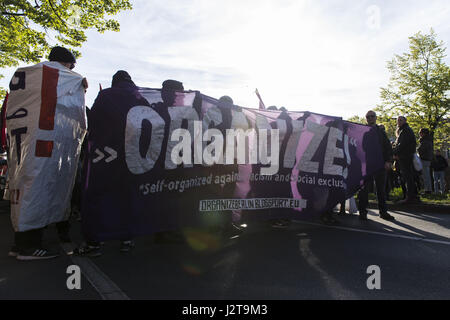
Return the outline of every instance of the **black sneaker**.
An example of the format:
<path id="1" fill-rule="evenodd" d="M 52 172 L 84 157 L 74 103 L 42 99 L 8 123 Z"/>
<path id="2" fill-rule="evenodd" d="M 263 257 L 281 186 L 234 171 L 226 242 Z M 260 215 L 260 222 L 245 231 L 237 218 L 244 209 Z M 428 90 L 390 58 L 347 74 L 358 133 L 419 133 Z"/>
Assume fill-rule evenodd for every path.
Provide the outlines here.
<path id="1" fill-rule="evenodd" d="M 17 257 L 19 255 L 19 251 L 20 251 L 18 247 L 15 245 L 13 245 L 10 250 L 8 254 L 9 257 Z"/>
<path id="2" fill-rule="evenodd" d="M 234 222 L 232 222 L 232 226 L 243 231 L 245 231 L 247 227 L 247 224 L 238 224 Z"/>
<path id="3" fill-rule="evenodd" d="M 222 233 L 225 238 L 234 239 L 240 237 L 244 231 L 244 229 L 233 223 L 231 223 L 222 229 Z"/>
<path id="4" fill-rule="evenodd" d="M 121 241 L 120 250 L 120 252 L 129 252 L 135 247 L 135 243 L 131 240 L 127 240 L 129 241 Z"/>
<path id="5" fill-rule="evenodd" d="M 73 255 L 75 249 L 75 245 L 73 243 L 69 242 L 62 242 L 60 245 L 64 251 L 67 255 Z"/>
<path id="6" fill-rule="evenodd" d="M 73 250 L 73 255 L 82 256 L 93 257 L 97 257 L 102 255 L 101 248 L 100 246 L 86 245 L 77 248 Z"/>
<path id="7" fill-rule="evenodd" d="M 391 215 L 387 213 L 381 213 L 380 216 L 382 219 L 390 221 L 395 221 L 395 217 L 394 217 Z"/>
<path id="8" fill-rule="evenodd" d="M 277 220 L 273 221 L 272 226 L 274 228 L 285 228 L 289 227 L 290 223 L 290 220 L 286 220 L 280 219 L 281 220 Z"/>
<path id="9" fill-rule="evenodd" d="M 320 218 L 321 222 L 326 225 L 338 225 L 340 222 L 332 217 L 331 214 L 323 214 Z"/>
<path id="10" fill-rule="evenodd" d="M 31 249 L 20 251 L 16 258 L 18 260 L 24 261 L 39 260 L 55 258 L 59 256 L 59 254 L 57 253 L 51 252 L 45 249 L 41 248 L 34 248 L 36 249 Z"/>

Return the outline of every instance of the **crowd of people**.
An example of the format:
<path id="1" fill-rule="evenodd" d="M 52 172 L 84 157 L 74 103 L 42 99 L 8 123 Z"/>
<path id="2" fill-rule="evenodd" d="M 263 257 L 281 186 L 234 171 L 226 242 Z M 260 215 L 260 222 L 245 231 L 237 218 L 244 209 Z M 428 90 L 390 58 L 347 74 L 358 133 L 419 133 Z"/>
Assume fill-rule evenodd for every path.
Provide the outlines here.
<path id="1" fill-rule="evenodd" d="M 365 180 L 364 185 L 358 193 L 358 203 L 359 219 L 367 220 L 368 193 L 373 190 L 375 185 L 375 190 L 380 218 L 394 222 L 396 218 L 389 214 L 386 202 L 390 197 L 390 192 L 395 188 L 401 187 L 404 197 L 397 204 L 415 204 L 420 203 L 420 189 L 424 195 L 437 194 L 446 195 L 446 187 L 445 172 L 448 167 L 448 160 L 442 156 L 440 149 L 433 150 L 433 140 L 428 128 L 422 128 L 419 132 L 419 143 L 417 143 L 415 134 L 407 122 L 406 117 L 400 115 L 397 119 L 396 140 L 391 143 L 388 138 L 384 126 L 376 124 L 377 116 L 375 112 L 371 110 L 366 113 L 366 120 L 368 125 L 374 127 L 378 134 L 384 161 L 384 169 Z M 324 224 L 336 224 L 340 222 L 332 217 L 330 212 L 326 212 L 321 217 Z M 345 201 L 341 201 L 340 215 L 345 214 Z"/>
<path id="2" fill-rule="evenodd" d="M 447 160 L 442 156 L 439 150 L 433 151 L 433 142 L 429 130 L 425 128 L 419 131 L 420 138 L 418 146 L 415 135 L 404 116 L 397 117 L 397 129 L 395 142 L 391 144 L 383 127 L 377 124 L 377 114 L 371 110 L 366 113 L 367 124 L 376 130 L 381 145 L 384 164 L 383 169 L 365 180 L 364 185 L 357 194 L 359 215 L 361 220 L 367 220 L 368 195 L 374 185 L 377 195 L 380 218 L 390 221 L 395 221 L 394 217 L 388 213 L 387 201 L 391 189 L 398 186 L 402 187 L 405 198 L 399 203 L 406 204 L 413 204 L 419 201 L 419 191 L 423 182 L 424 193 L 429 194 L 433 192 L 442 194 L 446 193 L 445 176 L 445 171 L 448 166 Z M 19 232 L 15 232 L 14 243 L 9 253 L 10 257 L 15 257 L 19 260 L 33 260 L 55 258 L 58 254 L 43 247 L 42 240 L 43 228 Z M 184 90 L 183 83 L 173 80 L 165 80 L 162 85 L 161 95 L 163 101 L 151 106 L 164 117 L 167 112 L 167 108 L 173 105 L 175 101 L 175 92 Z M 126 71 L 120 70 L 112 76 L 111 90 L 120 90 L 121 94 L 128 94 L 130 99 L 137 102 L 143 97 L 136 95 L 136 86 L 131 77 Z M 76 63 L 74 55 L 67 49 L 60 47 L 54 47 L 50 53 L 49 60 L 58 62 L 65 67 L 73 69 Z M 100 255 L 101 243 L 86 238 L 86 244 L 73 251 L 77 254 L 95 256 Z M 225 228 L 229 233 L 240 234 L 244 229 L 238 224 L 240 212 L 233 212 L 231 220 Z M 69 231 L 70 225 L 66 220 L 57 224 L 59 235 L 61 242 L 70 242 Z M 133 239 L 121 239 L 121 251 L 126 252 L 130 251 L 134 246 Z M 414 157 L 418 152 L 422 165 L 421 175 L 418 175 L 414 167 Z M 325 212 L 321 218 L 324 223 L 329 224 L 338 223 L 329 212 Z M 289 220 L 281 219 L 271 221 L 273 227 L 285 227 L 289 225 Z M 219 100 L 219 104 L 232 105 L 233 101 L 230 97 L 224 96 Z M 80 191 L 75 188 L 73 195 L 76 206 L 79 201 Z M 163 233 L 159 237 L 177 238 L 173 234 Z M 278 109 L 274 106 L 267 109 L 271 110 L 286 111 L 284 107 Z M 87 81 L 83 78 L 83 86 L 87 89 L 88 85 Z M 103 130 L 94 130 L 89 133 L 94 134 Z"/>

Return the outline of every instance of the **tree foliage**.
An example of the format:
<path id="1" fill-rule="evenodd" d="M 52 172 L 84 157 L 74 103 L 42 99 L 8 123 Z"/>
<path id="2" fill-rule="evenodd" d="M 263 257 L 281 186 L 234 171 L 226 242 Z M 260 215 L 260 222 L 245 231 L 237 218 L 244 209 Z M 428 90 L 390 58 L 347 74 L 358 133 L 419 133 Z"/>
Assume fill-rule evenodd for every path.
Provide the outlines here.
<path id="1" fill-rule="evenodd" d="M 450 95 L 450 68 L 444 61 L 446 56 L 443 41 L 437 42 L 435 31 L 431 30 L 429 35 L 420 32 L 409 38 L 409 51 L 395 57 L 388 63 L 387 67 L 391 74 L 390 80 L 387 87 L 381 89 L 381 97 L 382 103 L 375 109 L 386 119 L 392 121 L 399 115 L 406 115 L 409 123 L 416 133 L 421 128 L 429 128 L 433 135 L 442 146 L 449 145 L 448 135 L 449 127 Z"/>
<path id="2" fill-rule="evenodd" d="M 16 66 L 21 62 L 30 63 L 37 63 L 49 53 L 51 47 L 57 44 L 73 48 L 80 47 L 87 39 L 85 31 L 89 29 L 96 29 L 100 34 L 108 30 L 119 31 L 120 25 L 116 20 L 108 18 L 122 10 L 133 9 L 130 0 L 36 0 L 32 1 L 22 0 L 0 0 L 0 68 Z M 75 50 L 75 55 L 80 55 Z"/>
<path id="3" fill-rule="evenodd" d="M 367 124 L 365 118 L 357 116 L 358 115 L 353 116 L 346 120 L 348 121 L 361 124 Z"/>

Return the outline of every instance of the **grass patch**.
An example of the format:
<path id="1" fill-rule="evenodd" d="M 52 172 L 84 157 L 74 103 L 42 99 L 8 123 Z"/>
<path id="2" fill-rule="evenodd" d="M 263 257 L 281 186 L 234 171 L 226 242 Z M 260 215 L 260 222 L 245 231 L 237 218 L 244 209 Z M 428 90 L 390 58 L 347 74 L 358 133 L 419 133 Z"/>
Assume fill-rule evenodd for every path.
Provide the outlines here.
<path id="1" fill-rule="evenodd" d="M 420 197 L 421 201 L 425 204 L 433 204 L 446 205 L 450 205 L 450 194 L 446 193 L 448 194 L 443 195 L 439 194 L 421 194 Z M 390 201 L 388 201 L 388 203 L 390 202 L 394 203 L 403 199 L 403 193 L 401 188 L 395 188 L 389 193 Z M 376 195 L 372 193 L 369 193 L 369 200 L 376 200 Z"/>

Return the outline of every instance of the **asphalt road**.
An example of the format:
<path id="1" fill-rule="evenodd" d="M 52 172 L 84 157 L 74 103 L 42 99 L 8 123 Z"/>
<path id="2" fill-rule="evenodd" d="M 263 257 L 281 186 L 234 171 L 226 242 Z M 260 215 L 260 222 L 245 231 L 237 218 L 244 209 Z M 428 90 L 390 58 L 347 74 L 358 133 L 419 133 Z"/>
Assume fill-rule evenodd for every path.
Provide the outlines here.
<path id="1" fill-rule="evenodd" d="M 363 222 L 353 215 L 338 217 L 341 223 L 336 226 L 327 226 L 314 222 L 294 222 L 288 229 L 275 229 L 263 223 L 249 224 L 248 231 L 238 239 L 229 241 L 198 230 L 186 231 L 187 244 L 157 244 L 152 236 L 136 239 L 136 248 L 129 254 L 119 253 L 119 242 L 109 242 L 104 245 L 103 256 L 96 258 L 72 257 L 64 255 L 53 260 L 24 262 L 6 256 L 13 238 L 7 206 L 3 202 L 0 206 L 0 299 L 141 299 L 164 300 L 287 300 L 320 299 L 450 299 L 450 214 L 392 212 L 398 221 L 389 222 L 379 219 L 373 209 L 369 214 L 370 221 Z M 66 272 L 70 265 L 77 265 L 82 269 L 81 290 L 69 290 L 65 284 L 69 276 Z M 368 266 L 379 266 L 381 289 L 368 290 L 367 281 L 372 274 L 367 272 Z M 46 241 L 50 247 L 58 248 L 54 226 L 46 230 Z M 75 222 L 71 232 L 74 241 L 80 242 L 79 223 Z"/>

